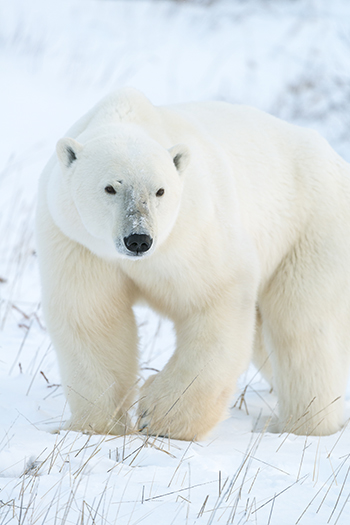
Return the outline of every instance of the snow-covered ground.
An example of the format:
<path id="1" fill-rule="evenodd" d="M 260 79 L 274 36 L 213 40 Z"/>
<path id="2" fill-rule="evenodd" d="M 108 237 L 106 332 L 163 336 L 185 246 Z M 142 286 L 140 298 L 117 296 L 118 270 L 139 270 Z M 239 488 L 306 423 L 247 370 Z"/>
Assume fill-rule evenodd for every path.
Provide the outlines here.
<path id="1" fill-rule="evenodd" d="M 138 1 L 95 1 L 0 0 L 0 471 L 0 523 L 155 524 L 195 524 L 258 523 L 263 525 L 316 524 L 347 525 L 350 521 L 350 429 L 347 424 L 339 434 L 320 438 L 254 432 L 262 420 L 276 411 L 276 398 L 252 367 L 241 379 L 228 419 L 217 426 L 207 440 L 199 443 L 131 436 L 89 436 L 70 432 L 50 433 L 68 414 L 53 350 L 42 319 L 33 227 L 37 179 L 57 140 L 78 117 L 112 88 L 130 84 L 144 91 L 155 104 L 192 100 L 217 99 L 252 104 L 289 120 L 318 129 L 346 159 L 350 161 L 350 3 L 346 0 L 225 0 L 208 2 Z M 145 309 L 138 312 L 141 336 L 141 373 L 145 378 L 150 368 L 161 369 L 174 347 L 172 325 Z M 350 392 L 348 388 L 345 421 L 350 418 Z"/>

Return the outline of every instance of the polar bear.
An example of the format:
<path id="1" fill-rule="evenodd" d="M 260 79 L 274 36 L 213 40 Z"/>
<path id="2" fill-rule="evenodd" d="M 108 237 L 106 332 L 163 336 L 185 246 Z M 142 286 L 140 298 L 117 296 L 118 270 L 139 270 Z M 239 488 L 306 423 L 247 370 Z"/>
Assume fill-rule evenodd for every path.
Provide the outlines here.
<path id="1" fill-rule="evenodd" d="M 37 244 L 42 285 L 42 304 L 49 333 L 57 353 L 62 380 L 71 411 L 67 428 L 87 432 L 124 434 L 128 409 L 139 399 L 138 429 L 145 433 L 189 440 L 203 438 L 224 415 L 239 375 L 246 369 L 252 357 L 276 390 L 279 403 L 279 430 L 299 434 L 330 435 L 341 427 L 350 356 L 350 168 L 316 132 L 296 127 L 253 108 L 221 102 L 205 102 L 156 107 L 136 89 L 126 88 L 110 94 L 80 119 L 57 144 L 57 152 L 47 164 L 40 179 L 37 214 Z M 137 329 L 132 308 L 137 301 L 146 301 L 154 310 L 174 321 L 178 347 L 162 371 L 150 377 L 138 393 L 136 386 L 138 370 Z"/>

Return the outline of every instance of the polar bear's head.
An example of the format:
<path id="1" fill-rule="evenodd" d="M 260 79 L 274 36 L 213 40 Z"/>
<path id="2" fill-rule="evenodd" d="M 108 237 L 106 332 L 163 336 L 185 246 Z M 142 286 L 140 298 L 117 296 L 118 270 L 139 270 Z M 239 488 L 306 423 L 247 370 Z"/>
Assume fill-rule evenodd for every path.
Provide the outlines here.
<path id="1" fill-rule="evenodd" d="M 57 145 L 57 153 L 60 167 L 50 179 L 48 190 L 48 202 L 53 219 L 64 233 L 100 256 L 109 258 L 124 257 L 136 259 L 150 254 L 167 238 L 175 223 L 180 205 L 183 183 L 183 172 L 188 162 L 189 154 L 185 145 L 176 145 L 168 150 L 133 126 L 124 126 L 120 130 L 114 128 L 106 134 L 87 141 L 84 145 L 71 138 L 62 138 Z"/>

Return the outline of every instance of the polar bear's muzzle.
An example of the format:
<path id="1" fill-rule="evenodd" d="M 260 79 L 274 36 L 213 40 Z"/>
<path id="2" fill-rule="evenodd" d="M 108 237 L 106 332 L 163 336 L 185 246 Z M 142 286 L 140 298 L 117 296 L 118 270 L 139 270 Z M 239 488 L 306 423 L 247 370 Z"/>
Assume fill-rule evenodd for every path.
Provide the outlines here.
<path id="1" fill-rule="evenodd" d="M 132 234 L 127 237 L 124 237 L 124 243 L 128 251 L 133 253 L 135 255 L 139 255 L 144 253 L 148 251 L 152 246 L 153 240 L 149 235 L 143 234 Z"/>

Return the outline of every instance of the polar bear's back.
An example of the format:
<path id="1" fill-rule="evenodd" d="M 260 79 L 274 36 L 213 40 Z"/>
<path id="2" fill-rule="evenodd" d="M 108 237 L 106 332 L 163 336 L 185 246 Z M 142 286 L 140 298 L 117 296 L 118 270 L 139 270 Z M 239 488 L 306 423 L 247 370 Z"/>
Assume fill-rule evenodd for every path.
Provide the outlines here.
<path id="1" fill-rule="evenodd" d="M 350 234 L 350 167 L 317 132 L 287 123 L 262 111 L 246 106 L 229 104 L 222 102 L 203 102 L 171 106 L 163 110 L 169 121 L 178 122 L 175 127 L 172 123 L 170 128 L 181 131 L 182 136 L 173 136 L 174 140 L 191 142 L 193 135 L 203 143 L 201 154 L 209 168 L 204 178 L 203 172 L 196 171 L 193 175 L 198 187 L 206 178 L 210 183 L 215 177 L 211 199 L 215 201 L 215 209 L 225 217 L 230 217 L 233 224 L 237 219 L 237 211 L 242 225 L 254 241 L 261 264 L 262 277 L 269 276 L 280 260 L 302 236 L 313 230 L 312 236 L 323 234 L 327 238 L 327 232 L 333 230 L 336 222 L 339 238 L 348 238 Z M 194 164 L 201 165 L 197 157 Z"/>

